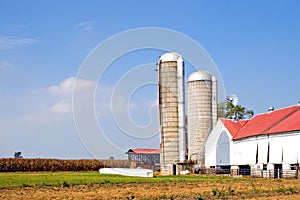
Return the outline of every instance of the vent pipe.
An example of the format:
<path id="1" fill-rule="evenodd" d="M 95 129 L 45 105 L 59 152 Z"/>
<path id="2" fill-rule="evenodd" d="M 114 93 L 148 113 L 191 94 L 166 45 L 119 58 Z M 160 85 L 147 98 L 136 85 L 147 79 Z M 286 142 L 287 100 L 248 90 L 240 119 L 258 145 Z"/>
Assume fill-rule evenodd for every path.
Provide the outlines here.
<path id="1" fill-rule="evenodd" d="M 218 95 L 217 80 L 215 76 L 212 76 L 212 128 L 216 125 L 218 118 Z"/>
<path id="2" fill-rule="evenodd" d="M 269 107 L 268 112 L 271 112 L 275 110 L 274 107 L 270 106 L 272 107 Z"/>
<path id="3" fill-rule="evenodd" d="M 184 64 L 183 60 L 181 56 L 178 57 L 177 64 L 178 88 L 178 106 L 179 134 L 179 160 L 180 162 L 184 162 L 186 159 L 185 160 L 186 152 L 186 138 L 185 131 L 186 133 L 185 120 L 185 105 L 184 98 L 185 100 L 184 81 Z"/>

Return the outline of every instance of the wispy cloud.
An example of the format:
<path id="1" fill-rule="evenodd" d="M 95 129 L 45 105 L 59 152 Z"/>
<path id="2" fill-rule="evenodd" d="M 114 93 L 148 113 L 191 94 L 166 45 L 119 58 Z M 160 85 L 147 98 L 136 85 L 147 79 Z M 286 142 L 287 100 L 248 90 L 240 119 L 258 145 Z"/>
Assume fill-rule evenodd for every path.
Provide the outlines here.
<path id="1" fill-rule="evenodd" d="M 21 38 L 6 36 L 0 36 L 0 51 L 8 49 L 12 49 L 17 47 L 19 46 L 23 46 L 32 44 L 38 41 L 36 40 L 38 39 L 30 38 Z"/>
<path id="2" fill-rule="evenodd" d="M 84 21 L 86 22 L 81 22 L 75 25 L 74 27 L 77 29 L 88 30 L 86 31 L 93 30 L 95 27 L 95 21 Z"/>
<path id="3" fill-rule="evenodd" d="M 54 113 L 55 114 L 67 114 L 71 112 L 72 111 L 72 107 L 70 103 L 62 102 L 58 102 L 51 106 L 50 111 Z"/>
<path id="4" fill-rule="evenodd" d="M 14 69 L 14 65 L 10 62 L 6 61 L 2 61 L 1 63 L 0 61 L 0 72 L 6 72 L 10 71 Z"/>

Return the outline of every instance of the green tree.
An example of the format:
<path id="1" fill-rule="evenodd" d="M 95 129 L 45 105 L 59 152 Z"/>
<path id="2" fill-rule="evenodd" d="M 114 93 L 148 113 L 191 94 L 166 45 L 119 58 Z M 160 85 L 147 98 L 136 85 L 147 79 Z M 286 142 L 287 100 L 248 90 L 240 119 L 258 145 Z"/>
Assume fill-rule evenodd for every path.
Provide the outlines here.
<path id="1" fill-rule="evenodd" d="M 237 120 L 244 119 L 248 119 L 254 116 L 254 111 L 253 110 L 249 110 L 244 107 L 240 105 L 234 105 L 231 101 L 227 101 L 218 104 L 218 117 L 223 118 Z"/>
<path id="2" fill-rule="evenodd" d="M 14 154 L 14 158 L 23 158 L 22 153 L 23 152 L 15 152 Z"/>
<path id="3" fill-rule="evenodd" d="M 218 114 L 218 118 L 225 118 L 225 102 L 222 102 L 218 103 L 218 109 L 217 110 Z"/>

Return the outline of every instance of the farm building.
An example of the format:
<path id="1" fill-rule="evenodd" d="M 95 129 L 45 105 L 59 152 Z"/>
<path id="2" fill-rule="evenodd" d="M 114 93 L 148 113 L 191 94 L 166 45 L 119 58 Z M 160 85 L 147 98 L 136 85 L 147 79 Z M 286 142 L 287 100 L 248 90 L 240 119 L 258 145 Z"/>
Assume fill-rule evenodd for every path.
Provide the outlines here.
<path id="1" fill-rule="evenodd" d="M 157 64 L 158 76 L 158 102 L 159 120 L 161 141 L 160 146 L 160 166 L 162 174 L 179 174 L 187 168 L 191 171 L 198 172 L 203 172 L 204 168 L 214 168 L 211 173 L 218 170 L 222 173 L 226 172 L 231 173 L 264 177 L 278 177 L 283 176 L 283 172 L 289 172 L 296 176 L 299 168 L 300 147 L 297 146 L 300 144 L 300 105 L 293 106 L 277 110 L 271 110 L 267 113 L 261 114 L 254 117 L 252 119 L 235 121 L 224 119 L 217 120 L 218 83 L 216 77 L 207 72 L 202 70 L 194 72 L 189 75 L 186 86 L 187 92 L 185 96 L 185 86 L 184 75 L 185 73 L 183 57 L 175 52 L 169 52 L 160 56 Z M 128 158 L 134 168 L 135 167 L 149 159 L 145 157 L 141 159 L 139 154 L 135 155 L 137 152 L 129 152 Z M 185 112 L 185 106 L 187 106 L 187 112 Z"/>
<path id="2" fill-rule="evenodd" d="M 222 170 L 228 170 L 234 173 L 244 175 L 248 175 L 264 177 L 298 176 L 300 153 L 300 105 L 298 105 L 276 110 L 271 110 L 266 113 L 258 115 L 248 120 L 244 120 L 234 121 L 226 119 L 219 119 L 216 125 L 208 137 L 205 144 L 205 166 L 208 168 L 214 168 Z"/>
<path id="3" fill-rule="evenodd" d="M 156 149 L 136 148 L 132 148 L 127 151 L 126 154 L 128 154 L 128 160 L 130 168 L 138 168 L 151 169 L 155 170 L 159 169 L 160 159 L 160 149 Z"/>

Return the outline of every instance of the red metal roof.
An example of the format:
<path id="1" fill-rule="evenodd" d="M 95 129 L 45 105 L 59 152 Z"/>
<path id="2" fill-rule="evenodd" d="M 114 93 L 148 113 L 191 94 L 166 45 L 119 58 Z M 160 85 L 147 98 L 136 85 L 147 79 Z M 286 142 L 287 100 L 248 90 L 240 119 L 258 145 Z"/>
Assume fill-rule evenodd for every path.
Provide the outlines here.
<path id="1" fill-rule="evenodd" d="M 273 127 L 265 133 L 267 133 L 268 134 L 282 132 L 287 132 L 300 130 L 300 106 L 299 109 L 298 109 L 289 116 L 288 116 L 277 124 L 277 125 Z"/>
<path id="2" fill-rule="evenodd" d="M 160 154 L 160 149 L 156 149 L 144 148 L 132 148 L 134 149 L 129 149 L 126 153 L 126 154 L 130 153 L 141 154 Z"/>
<path id="3" fill-rule="evenodd" d="M 247 124 L 248 120 L 242 120 L 236 121 L 224 119 L 221 119 L 221 121 L 222 121 L 224 125 L 230 133 L 232 136 L 233 137 L 245 124 L 246 122 Z"/>
<path id="4" fill-rule="evenodd" d="M 258 115 L 249 120 L 244 120 L 240 122 L 234 122 L 230 120 L 223 119 L 222 121 L 224 125 L 228 130 L 233 137 L 233 140 L 236 140 L 249 137 L 260 135 L 265 135 L 286 132 L 290 132 L 300 130 L 300 106 L 293 106 L 285 108 L 266 113 Z"/>

